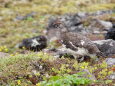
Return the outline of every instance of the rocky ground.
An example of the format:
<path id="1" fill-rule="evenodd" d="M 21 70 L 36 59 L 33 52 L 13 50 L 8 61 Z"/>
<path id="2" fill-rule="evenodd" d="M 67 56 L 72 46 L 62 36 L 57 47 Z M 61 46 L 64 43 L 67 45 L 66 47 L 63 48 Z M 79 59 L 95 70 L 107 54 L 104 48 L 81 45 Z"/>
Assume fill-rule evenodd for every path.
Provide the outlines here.
<path id="1" fill-rule="evenodd" d="M 0 40 L 1 38 L 0 45 L 0 86 L 59 86 L 114 86 L 115 74 L 115 33 L 115 0 L 84 0 L 83 1 L 79 0 L 51 0 L 53 1 L 47 0 L 19 0 L 21 1 L 16 0 L 12 1 L 13 0 L 0 0 Z M 85 54 L 75 55 L 77 54 L 72 52 L 76 51 L 77 46 L 77 50 L 81 52 L 81 48 L 86 50 L 89 53 Z M 95 59 L 90 57 L 93 51 Z M 77 34 L 77 37 L 73 35 L 70 36 L 71 32 L 73 34 Z M 61 34 L 66 31 L 67 35 Z M 64 49 L 62 45 L 66 46 Z M 77 42 L 76 39 L 80 39 Z"/>

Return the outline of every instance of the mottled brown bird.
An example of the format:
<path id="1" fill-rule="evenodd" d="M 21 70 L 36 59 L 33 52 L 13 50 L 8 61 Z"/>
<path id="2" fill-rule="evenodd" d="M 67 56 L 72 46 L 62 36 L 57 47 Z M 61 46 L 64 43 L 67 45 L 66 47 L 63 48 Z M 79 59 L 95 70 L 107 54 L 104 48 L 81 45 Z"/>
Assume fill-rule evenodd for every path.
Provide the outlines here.
<path id="1" fill-rule="evenodd" d="M 68 29 L 65 24 L 66 23 L 64 23 L 58 18 L 53 21 L 52 22 L 52 27 L 50 27 L 50 29 L 55 27 L 57 29 L 53 31 L 54 34 L 58 34 L 55 36 L 57 37 L 58 35 L 59 41 L 60 39 L 63 46 L 63 48 L 59 49 L 63 52 L 66 52 L 71 55 L 73 55 L 76 59 L 80 57 L 86 57 L 84 56 L 93 57 L 100 56 L 101 54 L 100 50 L 99 50 L 95 44 L 89 39 L 83 35 L 80 35 L 82 34 L 76 32 L 72 32 L 68 31 Z M 85 58 L 80 59 L 82 60 Z"/>
<path id="2" fill-rule="evenodd" d="M 65 50 L 71 53 L 71 54 L 75 56 L 75 57 L 79 55 L 82 56 L 88 56 L 93 57 L 99 54 L 100 53 L 101 53 L 95 44 L 89 39 L 77 33 L 69 32 L 63 32 L 65 33 L 61 34 L 61 38 L 63 46 L 67 49 Z"/>
<path id="3" fill-rule="evenodd" d="M 92 58 L 96 57 L 97 56 L 101 56 L 102 54 L 95 44 L 89 39 L 86 37 L 78 33 L 74 32 L 68 32 L 66 26 L 65 28 L 63 23 L 59 23 L 61 24 L 57 27 L 60 28 L 60 39 L 63 46 L 63 49 L 62 50 L 67 52 L 68 53 L 72 55 L 77 59 L 79 56 L 83 57 L 88 56 Z M 85 58 L 80 59 L 82 60 Z"/>

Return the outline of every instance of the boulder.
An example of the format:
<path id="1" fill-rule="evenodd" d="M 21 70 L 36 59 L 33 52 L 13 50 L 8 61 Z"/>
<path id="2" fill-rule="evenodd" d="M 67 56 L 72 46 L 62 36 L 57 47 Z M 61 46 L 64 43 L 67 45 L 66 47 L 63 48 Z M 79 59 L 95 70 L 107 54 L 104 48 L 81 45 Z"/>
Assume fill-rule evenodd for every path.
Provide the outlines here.
<path id="1" fill-rule="evenodd" d="M 109 30 L 108 31 L 106 35 L 105 34 L 105 39 L 111 39 L 115 40 L 115 24 L 113 24 L 113 27 Z"/>
<path id="2" fill-rule="evenodd" d="M 21 43 L 17 45 L 18 48 L 23 49 L 23 48 L 28 50 L 35 51 L 39 51 L 47 47 L 47 40 L 45 36 L 39 35 L 41 36 L 38 36 L 31 38 L 24 39 Z"/>
<path id="3" fill-rule="evenodd" d="M 115 41 L 111 39 L 107 39 L 109 40 L 101 40 L 93 41 L 93 43 L 95 43 L 100 51 L 103 53 L 105 54 L 103 55 L 110 56 L 115 54 Z"/>

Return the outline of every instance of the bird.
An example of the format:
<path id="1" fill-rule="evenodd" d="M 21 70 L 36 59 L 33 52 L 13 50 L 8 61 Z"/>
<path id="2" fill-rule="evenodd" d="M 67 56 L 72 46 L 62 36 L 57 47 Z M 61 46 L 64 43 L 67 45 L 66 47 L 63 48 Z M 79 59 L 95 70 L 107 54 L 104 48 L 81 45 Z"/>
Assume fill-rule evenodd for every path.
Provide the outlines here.
<path id="1" fill-rule="evenodd" d="M 23 39 L 22 42 L 18 44 L 18 47 L 21 49 L 25 48 L 25 49 L 33 51 L 37 52 L 35 51 L 39 51 L 47 47 L 47 38 L 45 36 L 41 35 L 40 35 L 38 36 L 37 36 L 30 38 Z"/>
<path id="2" fill-rule="evenodd" d="M 97 55 L 98 57 L 103 55 L 102 53 L 94 43 L 89 39 L 83 35 L 82 35 L 79 33 L 73 32 L 69 32 L 67 28 L 67 26 L 66 28 L 63 22 L 61 22 L 58 18 L 57 23 L 55 21 L 55 24 L 58 24 L 56 25 L 58 29 L 59 27 L 60 32 L 60 36 L 59 40 L 61 41 L 62 46 L 61 50 L 64 51 L 65 51 L 70 54 L 74 56 L 76 60 L 77 59 L 80 57 L 83 57 L 79 60 L 81 61 L 83 60 L 85 56 L 90 56 L 88 57 L 95 58 Z"/>

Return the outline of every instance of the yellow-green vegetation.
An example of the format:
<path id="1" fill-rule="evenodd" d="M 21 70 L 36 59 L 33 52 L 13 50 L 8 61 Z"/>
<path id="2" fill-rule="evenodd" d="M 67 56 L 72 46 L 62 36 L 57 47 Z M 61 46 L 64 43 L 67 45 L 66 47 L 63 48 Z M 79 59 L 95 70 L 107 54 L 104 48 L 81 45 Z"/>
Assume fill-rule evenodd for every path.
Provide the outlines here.
<path id="1" fill-rule="evenodd" d="M 0 63 L 0 80 L 1 82 L 8 79 L 8 83 L 10 84 L 14 84 L 11 82 L 14 81 L 17 77 L 20 78 L 24 78 L 24 76 L 26 76 L 30 74 L 31 73 L 31 69 L 30 62 L 33 60 L 35 60 L 39 58 L 37 54 L 33 53 L 30 54 L 22 55 L 17 54 L 19 55 L 17 55 L 4 58 L 1 58 Z M 21 81 L 18 81 L 18 85 L 19 83 Z"/>
<path id="2" fill-rule="evenodd" d="M 8 52 L 8 48 L 5 46 L 0 46 L 0 52 Z"/>
<path id="3" fill-rule="evenodd" d="M 89 74 L 85 74 L 86 72 L 85 73 L 84 69 L 87 70 L 97 78 L 98 79 L 91 82 L 96 83 L 98 83 L 99 85 L 100 82 L 104 84 L 112 84 L 112 80 L 108 80 L 107 77 L 114 71 L 110 70 L 111 68 L 112 67 L 107 67 L 107 65 L 105 62 L 101 63 L 100 63 L 93 65 L 91 63 L 87 62 L 78 63 L 76 60 L 67 58 L 54 58 L 51 56 L 45 53 L 39 52 L 41 53 L 34 53 L 22 55 L 18 54 L 19 55 L 11 56 L 6 58 L 2 58 L 0 61 L 0 80 L 2 84 L 6 85 L 5 81 L 6 82 L 10 85 L 14 85 L 13 86 L 17 85 L 21 86 L 26 85 L 32 85 L 32 84 L 36 85 L 38 83 L 42 83 L 41 80 L 45 80 L 45 84 L 47 82 L 48 85 L 48 83 L 52 84 L 47 86 L 53 86 L 52 83 L 53 83 L 57 84 L 58 80 L 53 82 L 52 80 L 50 81 L 48 81 L 52 76 L 57 76 L 55 77 L 61 76 L 59 77 L 65 76 L 62 78 L 60 78 L 59 81 L 61 80 L 61 81 L 66 80 L 64 81 L 75 82 L 71 80 L 74 75 L 72 74 L 78 74 L 84 71 L 84 74 L 86 76 L 81 76 L 84 78 L 76 78 L 74 77 L 74 80 L 78 80 L 78 81 L 82 79 L 84 81 L 82 82 L 76 82 L 76 84 L 80 84 L 81 83 L 85 85 L 85 83 L 90 84 L 92 84 L 88 82 L 90 81 L 89 78 L 89 77 L 93 77 Z M 71 86 L 72 83 L 68 83 L 66 84 L 71 84 L 67 86 Z M 68 76 L 68 79 L 63 78 L 66 77 Z M 64 84 L 65 83 L 61 83 L 59 84 Z M 57 86 L 56 84 L 55 86 Z M 58 85 L 60 86 L 62 85 Z M 66 75 L 67 73 L 67 76 Z"/>

